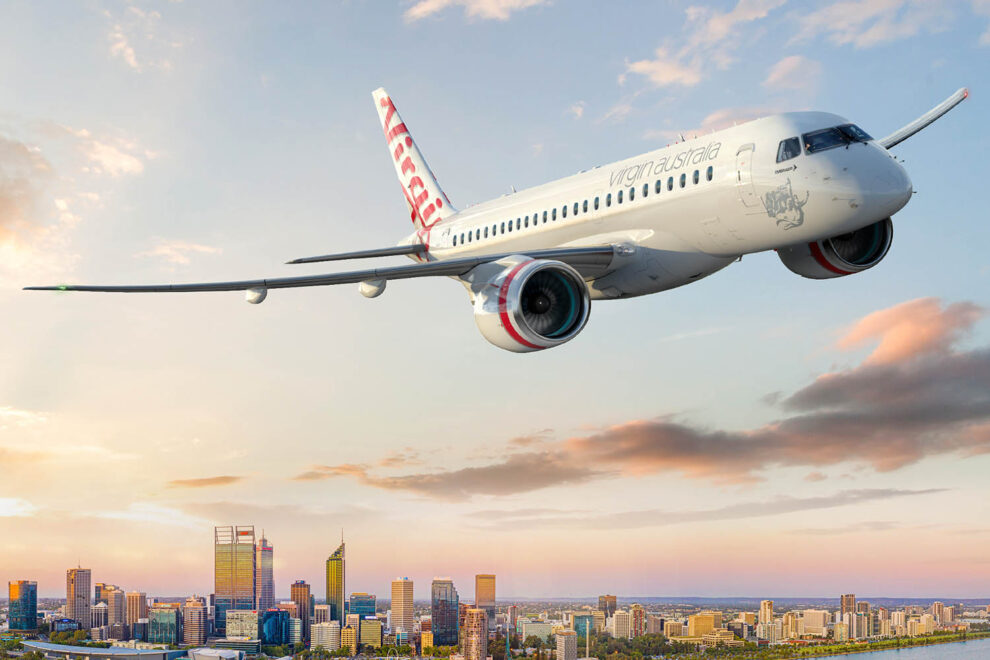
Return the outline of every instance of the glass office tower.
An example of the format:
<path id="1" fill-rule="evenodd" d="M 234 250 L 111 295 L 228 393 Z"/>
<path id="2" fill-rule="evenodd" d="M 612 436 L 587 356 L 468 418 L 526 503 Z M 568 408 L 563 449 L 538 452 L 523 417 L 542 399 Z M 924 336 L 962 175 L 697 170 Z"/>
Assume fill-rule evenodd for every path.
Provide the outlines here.
<path id="1" fill-rule="evenodd" d="M 10 632 L 32 633 L 37 631 L 37 582 L 33 581 L 20 580 L 8 582 L 9 598 L 8 625 Z"/>
<path id="2" fill-rule="evenodd" d="M 225 631 L 226 611 L 231 609 L 246 610 L 255 609 L 257 600 L 256 579 L 256 553 L 254 526 L 226 526 L 215 528 L 215 627 L 218 632 Z"/>
<path id="3" fill-rule="evenodd" d="M 345 546 L 342 540 L 340 545 L 330 556 L 326 562 L 326 602 L 329 607 L 329 621 L 338 621 L 343 629 L 345 621 Z"/>
<path id="4" fill-rule="evenodd" d="M 458 644 L 458 628 L 459 596 L 451 578 L 438 578 L 433 579 L 432 586 L 431 610 L 432 622 L 433 646 L 452 646 Z"/>
<path id="5" fill-rule="evenodd" d="M 376 615 L 376 595 L 360 592 L 350 594 L 348 614 L 358 614 L 361 619 Z"/>

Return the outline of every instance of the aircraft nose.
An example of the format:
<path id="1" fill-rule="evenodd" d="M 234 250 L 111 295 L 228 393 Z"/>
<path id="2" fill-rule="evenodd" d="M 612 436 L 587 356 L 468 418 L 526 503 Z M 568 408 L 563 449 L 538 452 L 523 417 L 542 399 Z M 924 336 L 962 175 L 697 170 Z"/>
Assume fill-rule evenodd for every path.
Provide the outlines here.
<path id="1" fill-rule="evenodd" d="M 905 169 L 894 158 L 887 155 L 886 162 L 883 167 L 877 168 L 877 173 L 870 186 L 869 194 L 872 204 L 881 216 L 889 217 L 904 207 L 910 199 L 913 192 L 912 184 Z"/>

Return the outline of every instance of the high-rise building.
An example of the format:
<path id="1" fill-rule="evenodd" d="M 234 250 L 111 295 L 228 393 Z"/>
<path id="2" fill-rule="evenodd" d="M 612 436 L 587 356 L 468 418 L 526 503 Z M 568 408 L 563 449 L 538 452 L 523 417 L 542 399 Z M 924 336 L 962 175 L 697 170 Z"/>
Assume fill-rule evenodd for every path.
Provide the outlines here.
<path id="1" fill-rule="evenodd" d="M 289 642 L 290 628 L 290 615 L 288 611 L 275 608 L 270 608 L 261 614 L 261 640 L 263 645 L 283 645 Z"/>
<path id="2" fill-rule="evenodd" d="M 617 609 L 617 599 L 615 595 L 600 595 L 598 601 L 598 609 L 604 612 L 606 619 L 611 618 L 615 613 Z"/>
<path id="3" fill-rule="evenodd" d="M 261 627 L 262 619 L 261 613 L 256 610 L 228 610 L 225 633 L 228 639 L 259 639 Z"/>
<path id="4" fill-rule="evenodd" d="M 290 617 L 295 618 L 299 618 L 299 608 L 297 603 L 293 601 L 283 601 L 276 604 L 276 608 L 284 610 L 288 612 Z"/>
<path id="5" fill-rule="evenodd" d="M 933 616 L 935 621 L 941 623 L 943 619 L 944 611 L 944 602 L 936 601 L 932 603 L 929 609 L 929 613 Z"/>
<path id="6" fill-rule="evenodd" d="M 383 638 L 383 628 L 382 621 L 376 617 L 369 617 L 361 620 L 359 635 L 359 641 L 360 645 L 377 649 L 381 647 Z"/>
<path id="7" fill-rule="evenodd" d="M 326 602 L 329 607 L 329 617 L 344 626 L 345 616 L 345 545 L 342 539 L 340 546 L 330 555 L 326 562 Z M 352 647 L 351 652 L 357 652 Z"/>
<path id="8" fill-rule="evenodd" d="M 127 623 L 127 608 L 125 592 L 120 588 L 112 586 L 106 586 L 103 591 L 103 595 L 108 607 L 108 611 L 107 624 L 111 626 Z"/>
<path id="9" fill-rule="evenodd" d="M 803 617 L 805 634 L 823 637 L 827 635 L 829 616 L 829 612 L 825 610 L 816 610 L 808 609 L 803 611 Z"/>
<path id="10" fill-rule="evenodd" d="M 864 613 L 869 614 L 871 610 L 870 602 L 861 600 L 856 602 L 856 613 Z"/>
<path id="11" fill-rule="evenodd" d="M 126 592 L 126 614 L 125 619 L 127 624 L 130 626 L 142 619 L 148 618 L 147 594 L 143 592 Z"/>
<path id="12" fill-rule="evenodd" d="M 494 629 L 495 625 L 496 599 L 496 576 L 493 574 L 477 574 L 475 578 L 475 607 L 483 609 L 487 612 L 489 630 Z"/>
<path id="13" fill-rule="evenodd" d="M 763 624 L 768 624 L 773 622 L 773 616 L 774 618 L 773 610 L 774 602 L 771 600 L 762 600 L 760 604 L 758 623 Z"/>
<path id="14" fill-rule="evenodd" d="M 348 614 L 358 614 L 362 619 L 367 617 L 376 615 L 376 595 L 360 592 L 355 592 L 350 595 Z"/>
<path id="15" fill-rule="evenodd" d="M 255 533 L 253 526 L 224 526 L 215 528 L 215 627 L 219 633 L 226 630 L 226 611 L 231 610 L 254 610 L 257 601 L 256 590 L 256 556 Z"/>
<path id="16" fill-rule="evenodd" d="M 150 610 L 148 618 L 148 641 L 152 643 L 178 645 L 182 643 L 183 636 L 182 627 L 182 610 L 175 607 L 160 607 L 156 606 Z"/>
<path id="17" fill-rule="evenodd" d="M 700 637 L 720 627 L 720 621 L 717 621 L 713 613 L 709 612 L 702 612 L 688 617 L 688 628 L 687 637 Z"/>
<path id="18" fill-rule="evenodd" d="M 329 612 L 329 606 L 325 604 L 318 604 L 314 606 L 314 614 L 312 622 L 312 625 L 328 622 L 330 621 Z M 338 623 L 338 631 L 339 629 L 339 621 Z"/>
<path id="19" fill-rule="evenodd" d="M 200 646 L 206 643 L 208 629 L 208 610 L 202 599 L 195 597 L 191 597 L 186 600 L 182 610 L 183 624 L 183 644 Z"/>
<path id="20" fill-rule="evenodd" d="M 350 626 L 345 626 L 341 631 L 341 648 L 347 648 L 351 656 L 356 655 L 358 650 L 358 643 L 357 630 Z"/>
<path id="21" fill-rule="evenodd" d="M 647 634 L 663 634 L 664 619 L 660 616 L 652 614 L 648 614 L 647 617 Z"/>
<path id="22" fill-rule="evenodd" d="M 424 650 L 435 646 L 434 636 L 432 631 L 425 631 L 420 633 L 420 649 Z"/>
<path id="23" fill-rule="evenodd" d="M 628 610 L 617 610 L 611 618 L 612 626 L 612 633 L 613 637 L 618 638 L 627 639 L 631 637 L 631 625 L 632 617 Z"/>
<path id="24" fill-rule="evenodd" d="M 683 636 L 683 623 L 680 621 L 664 621 L 664 636 L 668 638 Z"/>
<path id="25" fill-rule="evenodd" d="M 310 610 L 311 592 L 309 584 L 302 580 L 298 580 L 291 585 L 290 592 L 291 599 L 297 604 L 297 616 L 301 622 L 302 631 L 301 633 L 303 643 L 307 643 L 310 638 Z"/>
<path id="26" fill-rule="evenodd" d="M 73 568 L 67 570 L 66 583 L 66 604 L 65 608 L 66 618 L 76 621 L 82 629 L 91 629 L 91 605 L 89 596 L 91 587 L 91 569 Z"/>
<path id="27" fill-rule="evenodd" d="M 96 583 L 94 587 L 94 597 L 93 606 L 102 602 L 106 604 L 106 600 L 103 594 L 103 590 L 108 587 L 112 587 L 115 585 L 109 585 L 105 583 Z"/>
<path id="28" fill-rule="evenodd" d="M 100 628 L 108 625 L 109 618 L 108 613 L 109 608 L 107 602 L 104 600 L 92 606 L 91 611 L 91 628 Z"/>
<path id="29" fill-rule="evenodd" d="M 11 632 L 28 633 L 36 632 L 38 628 L 37 621 L 37 581 L 20 580 L 8 582 L 9 605 L 8 616 L 8 627 Z"/>
<path id="30" fill-rule="evenodd" d="M 257 598 L 255 608 L 262 613 L 275 605 L 273 570 L 273 548 L 266 538 L 263 531 L 261 539 L 256 544 L 256 580 Z"/>
<path id="31" fill-rule="evenodd" d="M 645 634 L 646 620 L 646 615 L 645 608 L 639 604 L 634 604 L 630 607 L 631 623 L 631 637 L 639 637 Z"/>
<path id="32" fill-rule="evenodd" d="M 844 594 L 840 596 L 840 620 L 848 613 L 856 613 L 856 599 L 855 594 Z"/>
<path id="33" fill-rule="evenodd" d="M 514 604 L 507 607 L 507 620 L 509 628 L 514 631 L 516 627 L 516 622 L 518 618 L 519 611 L 519 607 Z"/>
<path id="34" fill-rule="evenodd" d="M 486 660 L 487 656 L 488 626 L 488 615 L 486 610 L 479 608 L 472 608 L 467 610 L 461 644 L 461 649 L 465 660 Z"/>
<path id="35" fill-rule="evenodd" d="M 409 636 L 413 634 L 413 623 L 414 619 L 413 604 L 413 581 L 407 577 L 397 577 L 391 584 L 391 597 L 392 627 L 391 632 L 394 634 L 402 632 Z"/>
<path id="36" fill-rule="evenodd" d="M 321 647 L 331 652 L 338 651 L 341 647 L 341 630 L 339 622 L 338 621 L 326 622 L 314 623 L 311 627 L 310 649 L 314 649 Z"/>
<path id="37" fill-rule="evenodd" d="M 556 634 L 556 660 L 577 660 L 577 632 L 570 630 L 566 630 Z"/>
<path id="38" fill-rule="evenodd" d="M 458 643 L 458 625 L 459 595 L 451 579 L 443 577 L 437 577 L 432 580 L 431 591 L 431 612 L 433 639 L 433 646 L 452 646 Z"/>
<path id="39" fill-rule="evenodd" d="M 291 617 L 289 620 L 289 643 L 293 645 L 302 643 L 303 641 L 302 620 L 296 617 Z"/>

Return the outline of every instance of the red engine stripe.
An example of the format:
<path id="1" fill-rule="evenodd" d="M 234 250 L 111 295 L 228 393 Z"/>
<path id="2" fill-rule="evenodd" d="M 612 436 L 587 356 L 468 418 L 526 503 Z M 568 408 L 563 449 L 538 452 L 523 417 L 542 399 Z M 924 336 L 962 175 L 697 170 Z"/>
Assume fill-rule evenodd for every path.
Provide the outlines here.
<path id="1" fill-rule="evenodd" d="M 831 264 L 826 258 L 816 241 L 809 244 L 810 251 L 817 262 L 828 271 L 841 275 L 846 275 L 853 274 L 853 272 L 840 269 Z"/>
<path id="2" fill-rule="evenodd" d="M 498 302 L 499 306 L 499 314 L 503 326 L 509 334 L 511 338 L 522 345 L 532 349 L 541 350 L 546 347 L 539 346 L 525 340 L 517 331 L 513 326 L 506 306 L 508 289 L 512 281 L 522 267 L 531 261 L 531 259 L 521 263 L 514 267 L 506 277 L 500 289 Z"/>

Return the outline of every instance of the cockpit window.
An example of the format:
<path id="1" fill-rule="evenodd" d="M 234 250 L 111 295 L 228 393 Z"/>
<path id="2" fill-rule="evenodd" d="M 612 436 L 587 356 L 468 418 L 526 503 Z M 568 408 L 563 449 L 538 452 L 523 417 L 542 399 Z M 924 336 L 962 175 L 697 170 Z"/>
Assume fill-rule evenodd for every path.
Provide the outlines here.
<path id="1" fill-rule="evenodd" d="M 873 138 L 859 127 L 853 124 L 846 124 L 837 128 L 845 135 L 854 141 L 865 142 L 871 141 Z"/>
<path id="2" fill-rule="evenodd" d="M 780 163 L 796 157 L 801 153 L 800 141 L 798 137 L 793 137 L 781 141 L 779 144 L 776 163 Z"/>
<path id="3" fill-rule="evenodd" d="M 804 134 L 803 139 L 806 151 L 810 154 L 829 149 L 841 146 L 848 145 L 852 140 L 835 127 Z"/>

